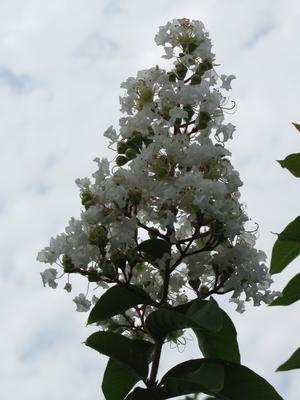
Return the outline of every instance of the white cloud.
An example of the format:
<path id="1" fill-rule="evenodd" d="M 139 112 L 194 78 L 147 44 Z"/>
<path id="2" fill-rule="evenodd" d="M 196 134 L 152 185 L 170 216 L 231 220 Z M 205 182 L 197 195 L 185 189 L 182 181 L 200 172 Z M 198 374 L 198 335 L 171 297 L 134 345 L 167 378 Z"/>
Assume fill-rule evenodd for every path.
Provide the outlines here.
<path id="1" fill-rule="evenodd" d="M 91 161 L 95 156 L 114 157 L 106 148 L 107 142 L 100 134 L 112 123 L 117 125 L 119 114 L 119 83 L 138 70 L 160 63 L 161 50 L 154 46 L 153 38 L 157 28 L 171 18 L 184 16 L 203 20 L 211 34 L 221 73 L 234 73 L 238 78 L 233 84 L 232 98 L 238 103 L 236 114 L 228 116 L 228 121 L 238 125 L 232 145 L 233 160 L 244 182 L 243 199 L 248 205 L 249 213 L 260 225 L 261 236 L 258 244 L 269 252 L 275 239 L 269 232 L 279 232 L 298 212 L 298 182 L 274 161 L 300 148 L 299 136 L 289 122 L 300 120 L 298 101 L 300 91 L 298 38 L 300 33 L 298 0 L 275 1 L 204 0 L 144 2 L 134 0 L 114 1 L 85 0 L 30 1 L 12 0 L 0 4 L 1 23 L 0 72 L 1 183 L 0 216 L 2 237 L 0 243 L 2 263 L 0 289 L 2 303 L 1 318 L 1 351 L 3 363 L 0 367 L 0 398 L 17 398 L 21 392 L 24 399 L 60 400 L 71 396 L 73 400 L 98 399 L 100 382 L 104 366 L 104 359 L 80 344 L 92 330 L 85 328 L 85 317 L 75 313 L 71 297 L 60 289 L 55 291 L 43 289 L 39 277 L 40 266 L 35 261 L 37 251 L 47 243 L 49 238 L 62 231 L 70 216 L 77 216 L 80 210 L 78 192 L 73 180 L 90 174 L 95 167 Z M 299 386 L 296 373 L 273 374 L 272 370 L 300 345 L 296 305 L 287 309 L 250 309 L 241 316 L 235 314 L 232 307 L 226 306 L 237 324 L 242 353 L 245 364 L 267 377 L 288 400 L 298 400 Z M 297 261 L 277 281 L 280 288 L 297 269 Z M 192 347 L 183 357 L 187 357 L 194 351 Z M 169 357 L 179 358 L 175 350 Z"/>

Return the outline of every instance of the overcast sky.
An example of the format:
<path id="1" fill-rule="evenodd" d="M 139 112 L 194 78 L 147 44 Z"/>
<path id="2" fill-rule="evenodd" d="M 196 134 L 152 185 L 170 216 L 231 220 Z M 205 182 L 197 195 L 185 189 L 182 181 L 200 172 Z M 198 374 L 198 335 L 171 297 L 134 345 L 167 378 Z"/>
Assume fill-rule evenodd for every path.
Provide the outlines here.
<path id="1" fill-rule="evenodd" d="M 81 344 L 94 329 L 85 327 L 87 315 L 76 313 L 72 297 L 60 287 L 56 290 L 43 288 L 39 273 L 45 267 L 35 261 L 37 252 L 48 244 L 49 238 L 61 232 L 71 216 L 80 216 L 80 202 L 75 182 L 75 178 L 89 176 L 96 166 L 92 161 L 95 156 L 113 158 L 101 133 L 110 125 L 118 125 L 120 83 L 140 70 L 159 64 L 162 50 L 155 46 L 153 39 L 159 26 L 174 18 L 186 17 L 203 21 L 212 38 L 220 73 L 237 75 L 230 97 L 237 102 L 237 112 L 226 119 L 238 127 L 231 146 L 233 163 L 243 179 L 242 200 L 247 204 L 249 216 L 261 226 L 258 246 L 270 255 L 275 236 L 270 232 L 279 232 L 299 214 L 299 182 L 274 161 L 300 149 L 300 134 L 291 126 L 291 121 L 300 122 L 300 48 L 300 5 L 299 0 L 149 0 L 1 0 L 0 5 L 0 92 L 1 176 L 0 217 L 1 221 L 0 330 L 0 399 L 45 400 L 99 400 L 101 381 L 106 359 Z M 222 303 L 236 323 L 243 363 L 268 379 L 286 400 L 299 400 L 300 371 L 281 373 L 272 372 L 300 345 L 299 303 L 287 308 L 248 307 L 243 315 L 235 313 L 233 305 Z M 168 351 L 162 366 L 164 370 L 177 360 L 195 356 L 196 343 L 189 341 L 185 352 Z M 300 258 L 275 280 L 274 288 L 282 288 L 291 276 L 299 270 Z M 80 289 L 80 283 L 75 283 L 75 292 Z"/>

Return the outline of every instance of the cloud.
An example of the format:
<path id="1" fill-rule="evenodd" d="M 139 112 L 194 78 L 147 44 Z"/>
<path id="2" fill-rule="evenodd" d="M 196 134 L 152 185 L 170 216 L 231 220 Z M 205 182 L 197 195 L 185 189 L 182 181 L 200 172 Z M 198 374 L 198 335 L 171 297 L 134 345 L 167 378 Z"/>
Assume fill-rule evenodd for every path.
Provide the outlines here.
<path id="1" fill-rule="evenodd" d="M 70 217 L 80 215 L 80 201 L 74 180 L 91 174 L 96 167 L 91 160 L 96 156 L 113 158 L 101 133 L 109 126 L 118 124 L 120 83 L 137 71 L 164 62 L 160 58 L 161 50 L 154 45 L 153 38 L 159 26 L 172 18 L 185 16 L 203 20 L 212 37 L 220 73 L 232 73 L 238 76 L 230 95 L 237 103 L 236 113 L 226 119 L 238 126 L 231 147 L 233 161 L 245 184 L 242 190 L 242 200 L 248 204 L 249 215 L 260 224 L 259 246 L 270 252 L 275 239 L 271 232 L 278 232 L 298 214 L 298 182 L 274 161 L 299 148 L 299 136 L 289 122 L 300 120 L 298 95 L 300 91 L 298 38 L 300 33 L 298 2 L 273 0 L 271 8 L 269 1 L 207 0 L 144 2 L 135 0 L 105 1 L 62 0 L 49 2 L 12 0 L 0 3 L 1 23 L 0 73 L 1 177 L 0 217 L 2 237 L 0 243 L 2 264 L 0 285 L 1 301 L 1 352 L 4 362 L 0 368 L 0 398 L 17 398 L 21 391 L 23 399 L 61 400 L 68 396 L 75 400 L 100 399 L 99 389 L 106 359 L 81 344 L 93 330 L 85 327 L 85 316 L 75 313 L 71 297 L 62 290 L 63 282 L 56 291 L 43 288 L 39 276 L 42 266 L 35 262 L 36 252 L 48 243 L 49 238 L 61 232 Z M 232 306 L 222 302 L 237 325 L 244 363 L 266 377 L 290 400 L 298 400 L 299 386 L 295 373 L 272 373 L 274 369 L 300 345 L 298 337 L 297 304 L 287 309 L 251 308 L 241 316 L 235 313 Z M 185 354 L 166 350 L 167 355 L 162 367 L 167 369 L 174 361 L 194 356 L 196 344 L 189 341 Z M 297 261 L 275 283 L 280 288 L 297 269 Z M 74 281 L 74 293 L 87 288 L 79 281 Z"/>

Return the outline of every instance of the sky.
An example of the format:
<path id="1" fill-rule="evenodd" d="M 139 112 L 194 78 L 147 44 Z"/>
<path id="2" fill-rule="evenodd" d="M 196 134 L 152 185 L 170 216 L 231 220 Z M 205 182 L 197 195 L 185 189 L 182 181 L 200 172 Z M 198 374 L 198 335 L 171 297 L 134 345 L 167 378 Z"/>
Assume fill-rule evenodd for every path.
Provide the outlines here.
<path id="1" fill-rule="evenodd" d="M 120 83 L 138 71 L 161 63 L 162 50 L 155 45 L 153 39 L 159 27 L 171 19 L 184 17 L 202 20 L 212 39 L 220 73 L 237 75 L 230 97 L 237 102 L 236 113 L 227 115 L 227 121 L 238 126 L 230 146 L 232 161 L 243 181 L 242 198 L 253 221 L 259 224 L 260 234 L 257 246 L 265 251 L 269 257 L 276 237 L 273 232 L 279 232 L 299 214 L 299 182 L 275 161 L 300 150 L 300 136 L 290 122 L 300 122 L 299 96 L 300 92 L 300 45 L 300 5 L 298 0 L 186 0 L 155 0 L 148 2 L 133 0 L 1 0 L 0 5 L 0 131 L 1 139 L 0 154 L 1 172 L 0 221 L 1 225 L 0 314 L 1 325 L 0 336 L 0 399 L 16 400 L 22 393 L 22 400 L 101 399 L 100 385 L 106 362 L 106 358 L 85 347 L 83 342 L 95 329 L 85 326 L 87 314 L 77 313 L 71 295 L 64 291 L 62 283 L 58 289 L 43 288 L 39 273 L 46 267 L 36 262 L 36 253 L 48 244 L 50 237 L 62 232 L 70 217 L 80 215 L 80 200 L 74 179 L 91 175 L 95 168 L 94 157 L 113 157 L 102 134 L 109 125 L 118 126 Z M 253 307 L 249 304 L 245 313 L 240 316 L 226 300 L 221 303 L 236 324 L 243 363 L 269 380 L 286 400 L 298 400 L 300 388 L 300 371 L 277 373 L 273 372 L 300 344 L 299 303 L 283 308 Z M 196 343 L 188 336 L 186 350 L 166 349 L 162 365 L 162 373 L 177 361 L 195 357 Z M 274 279 L 274 289 L 281 289 L 300 268 L 300 258 Z M 75 292 L 81 290 L 80 281 L 74 281 Z"/>

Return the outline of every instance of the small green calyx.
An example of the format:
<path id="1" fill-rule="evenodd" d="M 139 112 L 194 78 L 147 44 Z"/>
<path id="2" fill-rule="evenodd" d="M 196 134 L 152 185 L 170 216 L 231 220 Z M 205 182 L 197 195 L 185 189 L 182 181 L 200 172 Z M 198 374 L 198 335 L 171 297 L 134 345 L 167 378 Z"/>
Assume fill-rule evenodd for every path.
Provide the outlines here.
<path id="1" fill-rule="evenodd" d="M 112 253 L 111 257 L 111 261 L 113 265 L 117 268 L 119 268 L 122 270 L 124 270 L 126 265 L 126 255 L 120 250 L 116 250 Z"/>
<path id="2" fill-rule="evenodd" d="M 135 158 L 137 154 L 137 151 L 136 150 L 132 148 L 128 148 L 125 153 L 125 157 L 126 156 L 128 160 L 131 160 Z"/>
<path id="3" fill-rule="evenodd" d="M 205 111 L 201 111 L 199 114 L 199 121 L 197 126 L 199 130 L 206 129 L 208 125 L 208 124 L 211 119 L 211 117 L 209 113 Z"/>
<path id="4" fill-rule="evenodd" d="M 168 161 L 167 156 L 163 155 L 158 157 L 157 157 L 151 166 L 151 170 L 154 174 L 157 179 L 162 179 L 168 176 L 170 171 L 170 166 Z"/>
<path id="5" fill-rule="evenodd" d="M 82 204 L 86 209 L 86 210 L 93 205 L 95 205 L 96 204 L 95 199 L 89 188 L 83 188 L 81 191 L 80 195 Z"/>
<path id="6" fill-rule="evenodd" d="M 88 238 L 90 244 L 97 246 L 102 249 L 104 249 L 108 242 L 107 231 L 107 230 L 104 226 L 100 225 L 101 226 L 98 226 L 91 231 L 90 232 Z"/>
<path id="7" fill-rule="evenodd" d="M 121 141 L 117 143 L 117 150 L 118 154 L 125 154 L 126 150 L 127 150 L 128 146 L 124 141 Z"/>
<path id="8" fill-rule="evenodd" d="M 212 69 L 213 67 L 212 61 L 210 59 L 206 59 L 201 63 L 200 63 L 195 72 L 195 74 L 200 76 L 201 77 L 206 72 Z"/>
<path id="9" fill-rule="evenodd" d="M 176 74 L 180 80 L 183 80 L 185 77 L 187 73 L 187 69 L 188 70 L 186 66 L 182 63 L 178 63 L 178 65 L 177 63 L 175 67 L 176 73 Z"/>
<path id="10" fill-rule="evenodd" d="M 92 267 L 90 269 L 89 267 L 88 274 L 88 281 L 91 282 L 98 282 L 100 279 L 96 269 Z"/>
<path id="11" fill-rule="evenodd" d="M 177 78 L 175 73 L 174 72 L 170 72 L 168 73 L 169 81 L 172 82 L 176 82 L 176 78 Z"/>
<path id="12" fill-rule="evenodd" d="M 117 166 L 121 167 L 122 166 L 126 164 L 129 160 L 127 157 L 121 155 L 116 158 L 116 162 Z"/>
<path id="13" fill-rule="evenodd" d="M 150 103 L 153 101 L 153 97 L 154 95 L 152 89 L 146 86 L 144 82 L 143 81 L 139 90 L 139 98 L 136 104 L 136 107 L 138 111 L 141 111 L 145 104 Z"/>
<path id="14" fill-rule="evenodd" d="M 138 205 L 141 201 L 142 197 L 142 193 L 140 189 L 138 188 L 130 188 L 128 191 L 128 198 L 130 202 L 134 205 Z"/>
<path id="15" fill-rule="evenodd" d="M 101 266 L 102 270 L 102 274 L 108 278 L 114 279 L 116 276 L 116 272 L 115 268 L 111 262 L 107 260 L 106 261 L 105 260 Z"/>
<path id="16" fill-rule="evenodd" d="M 186 54 L 190 54 L 194 52 L 197 48 L 199 46 L 199 42 L 197 38 L 187 34 L 188 35 L 183 35 L 179 37 L 178 41 L 181 46 L 184 53 Z"/>
<path id="17" fill-rule="evenodd" d="M 202 75 L 198 75 L 197 74 L 193 75 L 193 76 L 190 83 L 192 85 L 201 84 L 202 79 L 201 76 Z"/>
<path id="18" fill-rule="evenodd" d="M 197 292 L 198 292 L 199 287 L 201 283 L 200 279 L 198 278 L 194 279 L 190 279 L 188 282 L 189 284 L 192 288 L 193 289 Z"/>

